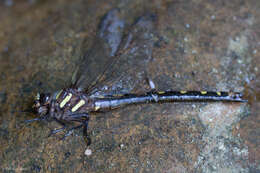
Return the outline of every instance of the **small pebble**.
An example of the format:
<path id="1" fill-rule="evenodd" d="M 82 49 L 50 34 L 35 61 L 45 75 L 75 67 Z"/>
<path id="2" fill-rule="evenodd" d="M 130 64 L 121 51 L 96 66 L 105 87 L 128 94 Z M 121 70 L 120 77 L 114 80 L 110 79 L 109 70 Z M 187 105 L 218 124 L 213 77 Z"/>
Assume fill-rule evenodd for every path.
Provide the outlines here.
<path id="1" fill-rule="evenodd" d="M 87 156 L 90 156 L 92 153 L 93 152 L 89 149 L 86 149 L 84 154 Z"/>
<path id="2" fill-rule="evenodd" d="M 212 20 L 216 19 L 216 17 L 217 16 L 213 15 L 211 17 Z"/>
<path id="3" fill-rule="evenodd" d="M 120 145 L 121 150 L 124 146 L 124 144 L 120 144 Z"/>
<path id="4" fill-rule="evenodd" d="M 192 50 L 192 54 L 196 54 L 198 52 L 196 50 Z"/>

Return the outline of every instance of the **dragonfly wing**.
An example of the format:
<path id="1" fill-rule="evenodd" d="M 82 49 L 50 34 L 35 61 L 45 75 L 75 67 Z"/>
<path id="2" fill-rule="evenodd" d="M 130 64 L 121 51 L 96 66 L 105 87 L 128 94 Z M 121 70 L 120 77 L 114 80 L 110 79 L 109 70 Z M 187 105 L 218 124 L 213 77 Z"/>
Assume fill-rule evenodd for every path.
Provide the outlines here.
<path id="1" fill-rule="evenodd" d="M 154 31 L 155 27 L 155 23 L 156 17 L 153 15 L 147 15 L 139 18 L 126 30 L 130 31 L 126 34 L 125 34 L 117 52 L 120 57 L 117 58 L 117 60 L 109 70 L 105 78 L 107 79 L 102 85 L 96 86 L 94 90 L 90 93 L 94 96 L 101 95 L 108 95 L 129 93 L 134 91 L 139 93 L 138 89 L 140 89 L 140 92 L 144 91 L 144 85 L 146 85 L 146 80 L 145 80 L 149 63 L 152 59 L 152 51 L 155 43 L 158 39 Z"/>
<path id="2" fill-rule="evenodd" d="M 124 25 L 124 21 L 120 19 L 119 14 L 119 10 L 115 9 L 107 13 L 102 20 L 99 26 L 99 28 L 94 40 L 90 44 L 89 40 L 85 40 L 82 45 L 82 50 L 85 51 L 80 59 L 72 78 L 72 87 L 78 88 L 81 90 L 88 90 L 100 80 L 102 79 L 105 72 L 114 62 L 116 60 L 115 56 L 122 39 Z"/>

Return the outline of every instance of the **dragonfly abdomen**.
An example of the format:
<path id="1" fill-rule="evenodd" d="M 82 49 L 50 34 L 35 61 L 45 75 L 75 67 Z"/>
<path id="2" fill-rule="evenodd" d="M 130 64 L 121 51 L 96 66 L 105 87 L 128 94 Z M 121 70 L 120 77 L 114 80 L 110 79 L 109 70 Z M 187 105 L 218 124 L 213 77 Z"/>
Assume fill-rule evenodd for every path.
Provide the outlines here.
<path id="1" fill-rule="evenodd" d="M 246 101 L 242 99 L 242 95 L 241 93 L 223 92 L 219 92 L 197 91 L 159 91 L 157 92 L 149 92 L 145 94 L 133 94 L 117 95 L 113 95 L 108 97 L 102 98 L 100 98 L 94 101 L 95 109 L 95 110 L 106 109 L 111 109 L 130 104 L 147 103 L 165 102 L 184 101 L 223 101 L 242 102 Z"/>

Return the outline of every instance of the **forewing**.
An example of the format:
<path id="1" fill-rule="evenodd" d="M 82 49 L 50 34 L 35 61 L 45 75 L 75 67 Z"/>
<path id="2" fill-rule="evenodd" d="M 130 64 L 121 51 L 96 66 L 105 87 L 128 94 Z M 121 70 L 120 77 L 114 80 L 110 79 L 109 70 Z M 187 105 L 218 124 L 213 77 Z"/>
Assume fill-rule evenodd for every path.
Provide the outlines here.
<path id="1" fill-rule="evenodd" d="M 118 49 L 117 54 L 116 60 L 108 71 L 104 76 L 105 80 L 103 81 L 101 85 L 95 86 L 94 90 L 90 91 L 93 96 L 103 95 L 122 94 L 132 92 L 143 92 L 147 90 L 146 77 L 149 77 L 149 72 L 148 67 L 149 63 L 152 59 L 152 51 L 155 43 L 158 39 L 154 31 L 154 24 L 156 17 L 152 15 L 147 15 L 141 17 L 137 19 L 135 23 L 130 26 L 124 34 L 123 40 L 122 40 Z"/>
<path id="2" fill-rule="evenodd" d="M 114 9 L 107 13 L 102 20 L 99 26 L 98 32 L 95 37 L 91 43 L 87 39 L 83 42 L 81 50 L 83 52 L 72 78 L 72 87 L 78 88 L 87 92 L 90 92 L 91 89 L 104 78 L 104 74 L 109 71 L 109 68 L 115 63 L 117 56 L 116 55 L 123 36 L 124 21 L 120 19 L 118 10 Z"/>

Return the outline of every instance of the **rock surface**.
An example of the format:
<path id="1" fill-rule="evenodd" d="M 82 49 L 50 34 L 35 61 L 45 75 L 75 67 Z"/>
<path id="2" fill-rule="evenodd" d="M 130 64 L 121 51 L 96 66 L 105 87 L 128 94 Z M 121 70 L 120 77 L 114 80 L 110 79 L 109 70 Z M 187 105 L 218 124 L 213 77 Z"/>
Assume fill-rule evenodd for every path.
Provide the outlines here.
<path id="1" fill-rule="evenodd" d="M 61 0 L 57 1 L 27 0 L 22 1 L 6 0 L 0 3 L 0 125 L 0 172 L 141 172 L 259 172 L 260 156 L 259 146 L 260 108 L 259 96 L 260 42 L 260 0 L 245 1 L 238 0 L 228 1 L 223 0 L 217 1 L 203 0 L 197 1 L 145 0 L 121 1 Z M 87 50 L 92 43 L 101 21 L 107 13 L 114 9 L 119 9 L 117 15 L 124 23 L 118 23 L 119 28 L 125 26 L 124 33 L 132 33 L 136 41 L 132 49 L 121 56 L 114 68 L 115 72 L 113 78 L 103 85 L 103 90 L 112 90 L 118 92 L 143 92 L 149 89 L 145 80 L 147 76 L 153 81 L 158 90 L 217 90 L 245 92 L 249 89 L 251 105 L 244 103 L 173 103 L 142 105 L 135 105 L 103 113 L 92 115 L 89 128 L 93 144 L 87 149 L 80 130 L 76 131 L 64 141 L 60 140 L 61 134 L 47 138 L 50 130 L 60 126 L 54 122 L 35 122 L 29 125 L 22 122 L 33 117 L 33 115 L 20 112 L 32 104 L 34 95 L 38 92 L 53 92 L 66 86 L 70 81 L 79 59 Z M 118 40 L 117 36 L 111 43 L 114 50 Z M 96 65 L 89 65 L 90 69 L 95 69 Z M 85 151 L 92 151 L 86 155 Z M 147 16 L 152 17 L 148 21 Z"/>

